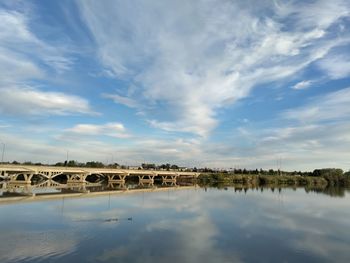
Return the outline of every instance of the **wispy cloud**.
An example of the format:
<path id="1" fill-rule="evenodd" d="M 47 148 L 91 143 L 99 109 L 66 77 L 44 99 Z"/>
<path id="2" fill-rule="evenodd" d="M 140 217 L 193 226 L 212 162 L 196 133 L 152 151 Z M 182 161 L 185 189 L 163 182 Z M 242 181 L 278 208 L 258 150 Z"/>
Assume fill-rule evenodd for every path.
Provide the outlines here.
<path id="1" fill-rule="evenodd" d="M 59 73 L 70 68 L 74 61 L 69 56 L 69 49 L 62 45 L 54 46 L 47 43 L 40 39 L 30 30 L 29 23 L 29 19 L 26 14 L 15 11 L 0 9 L 0 20 L 2 21 L 0 27 L 0 54 L 1 82 L 16 82 L 25 79 L 30 79 L 41 78 L 46 75 L 48 67 Z"/>
<path id="2" fill-rule="evenodd" d="M 150 106 L 161 105 L 165 110 L 159 113 L 145 111 L 146 117 L 151 125 L 169 131 L 179 131 L 192 133 L 204 137 L 208 136 L 218 123 L 217 116 L 218 109 L 247 96 L 253 88 L 265 83 L 277 81 L 292 77 L 297 72 L 307 67 L 313 62 L 322 58 L 333 48 L 346 41 L 346 35 L 340 36 L 335 41 L 329 32 L 330 28 L 349 14 L 350 7 L 348 1 L 337 0 L 331 3 L 327 1 L 275 3 L 261 1 L 258 3 L 249 1 L 242 3 L 217 0 L 207 1 L 176 2 L 168 1 L 145 3 L 137 0 L 125 2 L 121 1 L 106 1 L 103 6 L 93 1 L 80 1 L 79 4 L 82 15 L 97 43 L 98 57 L 105 67 L 112 71 L 117 78 L 133 82 L 138 89 L 133 95 L 128 94 L 116 97 L 116 102 L 127 104 L 132 101 L 139 101 Z M 110 19 L 105 18 L 112 18 L 118 26 L 110 27 Z M 124 97 L 130 97 L 130 102 Z"/>
<path id="3" fill-rule="evenodd" d="M 299 82 L 292 86 L 292 89 L 299 90 L 305 89 L 311 86 L 314 82 L 310 80 L 302 80 L 304 81 Z"/>
<path id="4" fill-rule="evenodd" d="M 116 94 L 104 94 L 106 93 L 102 94 L 102 97 L 112 99 L 115 103 L 119 104 L 132 108 L 134 108 L 138 106 L 138 104 L 135 100 L 128 97 L 126 97 Z"/>
<path id="5" fill-rule="evenodd" d="M 283 113 L 283 116 L 288 119 L 292 119 L 297 120 L 301 122 L 312 123 L 317 123 L 323 121 L 335 121 L 345 119 L 349 120 L 350 114 L 350 88 L 345 88 L 328 94 L 316 97 L 312 102 L 305 106 L 287 111 Z"/>
<path id="6" fill-rule="evenodd" d="M 320 68 L 324 70 L 332 79 L 339 79 L 343 78 L 348 77 L 350 76 L 350 56 L 346 55 L 333 55 L 321 60 L 318 64 Z"/>
<path id="7" fill-rule="evenodd" d="M 19 115 L 23 116 L 30 115 L 57 115 L 80 114 L 90 114 L 94 115 L 98 114 L 91 110 L 88 101 L 80 97 L 57 92 L 51 92 L 43 91 L 28 87 L 27 88 L 11 86 L 6 88 L 0 88 L 0 98 L 1 96 L 0 112 L 4 114 Z"/>
<path id="8" fill-rule="evenodd" d="M 119 123 L 109 123 L 101 125 L 87 124 L 78 124 L 75 126 L 71 128 L 66 130 L 66 132 L 73 134 L 80 135 L 100 135 L 100 136 L 104 135 L 119 138 L 127 138 L 131 136 L 132 135 L 128 134 L 123 124 Z"/>
<path id="9" fill-rule="evenodd" d="M 34 86 L 32 82 L 38 80 L 40 81 L 49 79 L 50 71 L 56 72 L 57 74 L 70 69 L 73 63 L 73 59 L 69 55 L 69 49 L 64 45 L 52 45 L 38 38 L 29 26 L 31 17 L 29 16 L 30 10 L 23 12 L 5 9 L 0 9 L 0 94 L 1 100 L 0 109 L 0 113 L 20 116 L 37 115 L 57 115 L 80 114 L 96 114 L 91 109 L 88 101 L 78 96 L 63 93 L 63 92 L 50 91 L 52 88 L 45 91 Z"/>
<path id="10" fill-rule="evenodd" d="M 137 163 L 145 161 L 161 163 L 166 162 L 197 166 L 271 168 L 279 156 L 284 158 L 284 167 L 306 169 L 324 164 L 349 167 L 349 88 L 339 90 L 349 77 L 349 57 L 346 52 L 350 43 L 349 18 L 350 2 L 345 0 L 285 1 L 241 1 L 209 0 L 177 1 L 105 0 L 102 5 L 92 0 L 79 0 L 70 5 L 64 2 L 51 14 L 40 15 L 41 10 L 53 10 L 52 5 L 45 2 L 31 3 L 24 9 L 19 4 L 0 4 L 0 90 L 1 140 L 6 142 L 6 156 L 13 159 L 42 161 L 49 157 L 58 161 L 65 157 L 68 149 L 72 158 L 83 161 L 94 159 L 105 161 L 107 153 L 115 153 L 119 160 Z M 114 110 L 128 114 L 122 118 L 123 124 L 111 119 Z M 103 115 L 95 118 L 94 108 L 98 106 Z M 334 158 L 328 159 L 330 150 Z M 296 92 L 308 88 L 308 92 Z M 310 89 L 317 83 L 319 88 Z M 296 104 L 301 106 L 285 109 Z"/>

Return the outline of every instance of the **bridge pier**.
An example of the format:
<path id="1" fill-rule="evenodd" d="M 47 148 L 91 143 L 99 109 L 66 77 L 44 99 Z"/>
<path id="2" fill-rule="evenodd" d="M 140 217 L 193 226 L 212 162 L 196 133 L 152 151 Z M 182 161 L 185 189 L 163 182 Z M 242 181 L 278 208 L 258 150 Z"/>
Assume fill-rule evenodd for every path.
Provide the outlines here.
<path id="1" fill-rule="evenodd" d="M 45 181 L 38 184 L 34 185 L 35 188 L 58 188 L 66 186 L 63 184 L 61 184 L 51 179 L 47 179 L 49 180 L 45 180 Z"/>
<path id="2" fill-rule="evenodd" d="M 64 174 L 62 172 L 58 172 L 50 171 L 52 172 L 48 172 L 47 179 L 52 180 L 59 175 Z M 40 174 L 43 174 L 43 172 L 40 172 Z"/>
<path id="3" fill-rule="evenodd" d="M 140 175 L 138 176 L 139 180 L 139 186 L 144 187 L 153 187 L 154 185 L 154 177 L 157 175 L 153 175 L 153 174 L 151 175 Z"/>
<path id="4" fill-rule="evenodd" d="M 41 176 L 42 177 L 43 177 L 48 180 L 50 180 L 52 177 L 52 172 L 50 171 L 38 171 L 37 174 Z"/>
<path id="5" fill-rule="evenodd" d="M 89 193 L 90 191 L 86 188 L 87 184 L 86 182 L 74 181 L 76 182 L 70 181 L 72 182 L 67 182 L 66 186 L 65 190 L 66 189 L 70 191 L 78 192 L 83 193 Z"/>
<path id="6" fill-rule="evenodd" d="M 109 174 L 107 175 L 108 179 L 108 183 L 123 183 L 123 184 L 125 183 L 125 179 L 128 174 Z"/>
<path id="7" fill-rule="evenodd" d="M 99 183 L 103 182 L 104 178 L 104 175 L 102 174 L 97 174 L 98 179 L 97 180 L 95 183 Z"/>
<path id="8" fill-rule="evenodd" d="M 162 175 L 161 178 L 162 176 L 162 181 L 163 183 L 170 182 L 175 182 L 176 184 L 177 175 Z"/>
<path id="9" fill-rule="evenodd" d="M 154 182 L 154 179 L 155 175 L 140 175 L 138 176 L 139 180 L 139 184 L 152 184 L 153 186 Z"/>
<path id="10" fill-rule="evenodd" d="M 19 174 L 14 174 L 10 175 L 10 179 L 9 184 L 31 184 L 32 177 L 34 176 L 34 173 L 17 173 Z M 18 177 L 22 175 L 23 176 L 23 180 L 20 180 Z"/>
<path id="11" fill-rule="evenodd" d="M 75 174 L 67 174 L 67 184 L 84 183 L 86 183 L 86 179 L 89 174 L 85 173 L 79 173 Z"/>
<path id="12" fill-rule="evenodd" d="M 162 184 L 162 186 L 170 186 L 175 187 L 173 186 L 178 186 L 176 183 L 176 181 L 163 181 Z"/>
<path id="13" fill-rule="evenodd" d="M 32 185 L 27 183 L 23 183 L 23 181 L 19 181 L 15 182 L 13 180 L 11 184 L 11 182 L 8 183 L 6 190 L 7 188 L 7 193 L 26 196 L 35 196 L 35 193 L 33 193 L 33 189 Z"/>
<path id="14" fill-rule="evenodd" d="M 108 183 L 107 188 L 114 189 L 126 189 L 125 182 L 122 181 L 118 182 L 115 181 L 111 182 L 113 181 L 108 181 Z"/>
<path id="15" fill-rule="evenodd" d="M 0 174 L 0 179 L 5 180 L 6 180 L 10 177 L 9 176 L 6 171 L 1 171 Z"/>
<path id="16" fill-rule="evenodd" d="M 143 187 L 154 187 L 154 182 L 153 181 L 149 181 L 143 180 L 145 181 L 140 181 L 138 185 L 138 186 Z"/>

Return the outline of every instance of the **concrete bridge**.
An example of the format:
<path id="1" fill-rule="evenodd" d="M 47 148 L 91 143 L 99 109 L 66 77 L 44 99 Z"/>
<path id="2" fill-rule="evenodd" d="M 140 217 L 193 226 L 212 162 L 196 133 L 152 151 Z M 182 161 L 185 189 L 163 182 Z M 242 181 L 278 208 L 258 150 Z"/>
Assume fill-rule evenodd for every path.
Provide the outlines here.
<path id="1" fill-rule="evenodd" d="M 36 176 L 54 185 L 58 183 L 57 180 L 58 176 L 66 178 L 66 184 L 82 184 L 91 183 L 92 178 L 97 178 L 97 181 L 107 180 L 109 184 L 124 184 L 126 179 L 133 176 L 138 178 L 139 184 L 153 184 L 155 177 L 160 177 L 160 178 L 164 184 L 175 184 L 178 178 L 194 178 L 198 177 L 199 173 L 191 172 L 174 171 L 152 170 L 140 170 L 122 169 L 102 168 L 68 167 L 44 166 L 14 165 L 6 165 L 0 164 L 0 179 L 6 180 L 10 184 L 24 184 L 22 185 L 32 184 L 33 178 Z"/>

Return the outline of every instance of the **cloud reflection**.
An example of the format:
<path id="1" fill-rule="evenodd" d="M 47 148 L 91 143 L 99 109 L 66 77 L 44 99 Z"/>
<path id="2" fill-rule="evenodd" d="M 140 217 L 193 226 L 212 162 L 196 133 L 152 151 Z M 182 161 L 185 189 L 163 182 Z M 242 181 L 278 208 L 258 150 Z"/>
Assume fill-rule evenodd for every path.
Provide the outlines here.
<path id="1" fill-rule="evenodd" d="M 48 231 L 27 231 L 15 232 L 9 231 L 1 233 L 1 238 L 4 242 L 0 245 L 0 262 L 9 262 L 32 261 L 63 257 L 75 251 L 78 243 L 78 237 L 73 234 L 72 232 L 64 230 L 52 230 Z"/>
<path id="2" fill-rule="evenodd" d="M 350 206 L 348 193 L 342 198 L 336 198 L 311 192 L 307 193 L 303 189 L 291 190 L 282 189 L 280 193 L 267 190 L 250 190 L 246 192 L 235 192 L 233 188 L 222 190 L 208 188 L 206 192 L 202 189 L 179 191 L 144 193 L 76 199 L 65 199 L 63 208 L 63 202 L 52 201 L 22 204 L 20 209 L 14 206 L 0 206 L 0 228 L 2 240 L 8 241 L 0 244 L 0 262 L 25 261 L 29 262 L 38 260 L 74 262 L 74 256 L 78 256 L 79 260 L 95 262 L 255 262 L 263 259 L 267 262 L 330 262 L 345 262 L 350 256 L 348 249 L 350 242 L 349 228 Z M 123 218 L 132 217 L 133 221 L 121 220 L 108 222 L 104 220 L 111 218 Z M 17 221 L 11 220 L 15 215 L 19 218 L 24 215 L 29 215 Z"/>

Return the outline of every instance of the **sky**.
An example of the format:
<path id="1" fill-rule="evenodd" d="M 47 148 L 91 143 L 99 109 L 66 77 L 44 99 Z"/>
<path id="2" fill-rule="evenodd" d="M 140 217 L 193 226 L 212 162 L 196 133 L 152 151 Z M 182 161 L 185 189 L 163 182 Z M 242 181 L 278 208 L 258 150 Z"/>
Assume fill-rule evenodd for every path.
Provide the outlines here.
<path id="1" fill-rule="evenodd" d="M 0 145 L 4 150 L 4 161 L 26 161 L 53 163 L 70 159 L 83 162 L 93 160 L 109 163 L 115 162 L 131 165 L 143 163 L 169 163 L 192 167 L 306 170 L 328 167 L 338 167 L 348 171 L 350 165 L 350 0 L 281 1 L 225 0 L 151 0 L 114 0 L 36 1 L 0 0 Z"/>

